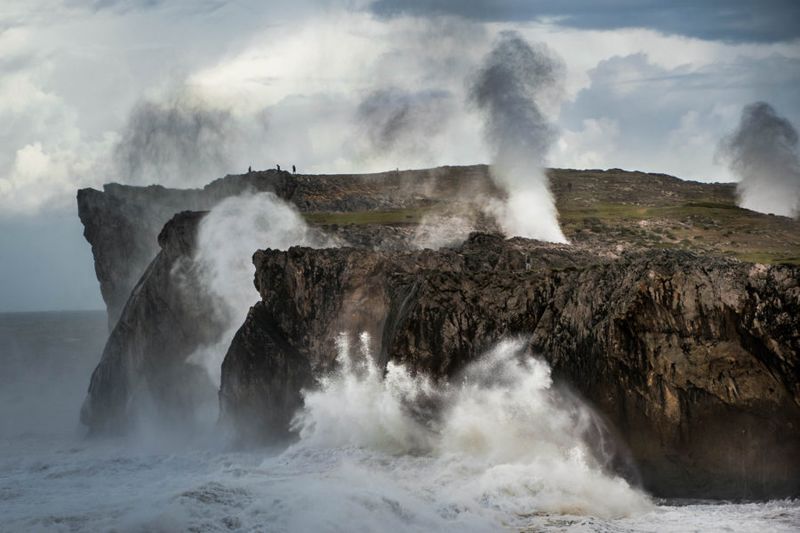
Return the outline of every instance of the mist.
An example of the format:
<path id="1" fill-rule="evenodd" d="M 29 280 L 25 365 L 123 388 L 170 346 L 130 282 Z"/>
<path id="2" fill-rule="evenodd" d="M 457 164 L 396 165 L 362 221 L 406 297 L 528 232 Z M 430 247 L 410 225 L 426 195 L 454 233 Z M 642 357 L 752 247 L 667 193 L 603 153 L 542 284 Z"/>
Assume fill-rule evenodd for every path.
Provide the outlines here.
<path id="1" fill-rule="evenodd" d="M 531 45 L 515 32 L 507 31 L 501 33 L 471 84 L 469 99 L 482 112 L 484 119 L 483 129 L 485 139 L 492 151 L 492 176 L 499 187 L 508 194 L 504 203 L 490 205 L 489 210 L 495 217 L 506 234 L 555 242 L 567 242 L 558 222 L 557 213 L 544 168 L 548 154 L 557 137 L 557 132 L 544 113 L 545 106 L 555 101 L 562 92 L 563 65 L 544 44 Z"/>
<path id="2" fill-rule="evenodd" d="M 597 434 L 602 422 L 584 403 L 562 392 L 552 378 L 548 364 L 530 354 L 523 339 L 505 339 L 467 365 L 462 374 L 448 382 L 434 382 L 390 361 L 385 371 L 376 365 L 369 335 L 360 333 L 356 347 L 345 332 L 337 340 L 339 370 L 323 378 L 319 389 L 304 392 L 304 405 L 293 421 L 301 439 L 294 449 L 320 450 L 356 448 L 392 457 L 400 455 L 413 458 L 400 465 L 388 464 L 397 469 L 396 476 L 404 478 L 403 469 L 415 469 L 415 486 L 437 488 L 437 494 L 473 514 L 482 504 L 506 511 L 508 516 L 522 516 L 532 506 L 542 512 L 567 513 L 579 509 L 595 516 L 616 517 L 649 509 L 651 503 L 645 495 L 605 469 L 610 454 L 616 453 L 611 442 L 598 447 L 588 436 Z M 434 416 L 424 406 L 436 405 Z M 388 492 L 381 484 L 381 493 Z"/>
<path id="3" fill-rule="evenodd" d="M 85 395 L 89 379 L 107 336 L 105 312 L 99 311 L 71 312 L 0 314 L 0 353 L 3 369 L 0 373 L 0 440 L 11 442 L 11 437 L 77 437 L 81 431 L 76 412 Z"/>
<path id="4" fill-rule="evenodd" d="M 133 184 L 160 184 L 166 186 L 201 186 L 236 169 L 243 170 L 254 157 L 265 138 L 267 126 L 263 113 L 256 112 L 244 118 L 232 108 L 217 104 L 184 90 L 164 100 L 143 100 L 133 107 L 111 154 L 113 166 L 120 181 Z"/>
<path id="5" fill-rule="evenodd" d="M 395 88 L 372 90 L 358 105 L 356 111 L 357 129 L 363 142 L 362 150 L 370 157 L 392 155 L 401 162 L 413 158 L 433 158 L 432 147 L 429 139 L 445 130 L 451 117 L 456 112 L 454 98 L 449 92 L 441 90 L 428 90 L 411 92 Z"/>
<path id="6" fill-rule="evenodd" d="M 220 383 L 221 364 L 236 330 L 242 325 L 249 309 L 260 297 L 253 284 L 255 268 L 251 260 L 255 250 L 268 248 L 285 250 L 292 246 L 324 246 L 330 241 L 320 232 L 310 228 L 295 208 L 271 193 L 265 192 L 256 194 L 246 194 L 226 199 L 216 206 L 202 221 L 198 230 L 197 249 L 194 259 L 201 287 L 205 287 L 215 304 L 213 311 L 225 326 L 225 331 L 217 343 L 200 348 L 189 358 L 191 362 L 201 365 L 206 369 L 213 384 L 218 388 Z"/>
<path id="7" fill-rule="evenodd" d="M 779 115 L 771 105 L 765 102 L 755 102 L 744 107 L 737 128 L 720 142 L 718 156 L 727 162 L 733 174 L 739 178 L 737 190 L 741 207 L 765 213 L 794 217 L 800 216 L 800 155 L 798 151 L 798 135 L 794 126 L 785 118 Z"/>

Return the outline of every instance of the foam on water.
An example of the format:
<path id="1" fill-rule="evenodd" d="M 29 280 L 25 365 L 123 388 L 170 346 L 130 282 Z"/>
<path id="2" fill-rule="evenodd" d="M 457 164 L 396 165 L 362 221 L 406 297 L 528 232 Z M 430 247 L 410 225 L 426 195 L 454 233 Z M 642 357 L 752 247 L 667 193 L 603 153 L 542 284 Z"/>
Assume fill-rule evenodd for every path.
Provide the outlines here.
<path id="1" fill-rule="evenodd" d="M 676 505 L 664 502 L 614 518 L 582 514 L 576 510 L 557 513 L 538 511 L 519 515 L 509 514 L 505 504 L 512 495 L 466 486 L 470 479 L 484 481 L 453 457 L 448 461 L 419 456 L 386 454 L 353 447 L 318 449 L 300 446 L 265 458 L 266 451 L 234 454 L 189 449 L 178 453 L 144 454 L 115 441 L 88 445 L 78 443 L 36 447 L 19 456 L 4 453 L 0 463 L 0 500 L 3 509 L 0 531 L 233 531 L 488 531 L 529 529 L 543 531 L 735 531 L 796 531 L 800 520 L 800 502 L 788 500 L 746 504 L 702 503 Z"/>
<path id="2" fill-rule="evenodd" d="M 341 368 L 325 379 L 321 388 L 306 393 L 306 408 L 295 418 L 300 439 L 288 448 L 242 452 L 214 449 L 204 435 L 191 447 L 159 448 L 121 440 L 86 440 L 74 430 L 55 431 L 47 418 L 29 419 L 23 431 L 12 431 L 11 410 L 0 411 L 5 418 L 0 443 L 0 531 L 453 531 L 535 530 L 540 531 L 796 531 L 800 522 L 800 501 L 734 504 L 705 502 L 656 502 L 603 469 L 603 455 L 591 439 L 592 414 L 554 385 L 544 362 L 518 357 L 519 345 L 512 340 L 501 344 L 447 386 L 412 377 L 400 366 L 391 366 L 385 376 L 369 360 L 369 339 L 365 336 L 352 343 L 344 336 L 339 339 Z M 37 406 L 32 416 L 45 412 L 42 403 L 50 400 L 58 417 L 65 397 L 73 406 L 75 421 L 81 398 L 57 394 L 65 372 L 54 360 L 74 348 L 63 348 L 60 356 L 56 351 L 29 353 L 28 361 L 40 369 L 32 385 L 48 384 L 28 394 Z M 97 351 L 84 354 L 71 353 L 69 360 L 90 367 Z M 0 346 L 9 346 L 0 322 Z M 25 416 L 24 406 L 17 402 L 15 417 Z M 98 330 L 105 328 L 103 315 L 97 317 Z M 7 400 L 9 388 L 2 388 L 0 400 Z M 19 401 L 20 385 L 10 390 Z"/>
<path id="3" fill-rule="evenodd" d="M 410 480 L 452 507 L 502 523 L 537 512 L 590 514 L 612 519 L 647 510 L 652 505 L 644 494 L 630 487 L 624 479 L 605 473 L 585 437 L 596 420 L 588 409 L 555 389 L 547 363 L 525 355 L 523 340 L 505 340 L 468 367 L 459 382 L 434 385 L 422 377 L 413 377 L 401 366 L 389 363 L 385 378 L 369 356 L 368 337 L 362 333 L 360 355 L 356 360 L 349 354 L 349 342 L 341 338 L 339 348 L 340 371 L 324 379 L 320 390 L 305 393 L 305 409 L 294 419 L 301 438 L 296 447 L 334 448 L 353 447 L 392 456 L 409 455 L 417 460 L 406 461 L 394 478 L 412 473 Z M 420 410 L 419 405 L 435 407 Z"/>

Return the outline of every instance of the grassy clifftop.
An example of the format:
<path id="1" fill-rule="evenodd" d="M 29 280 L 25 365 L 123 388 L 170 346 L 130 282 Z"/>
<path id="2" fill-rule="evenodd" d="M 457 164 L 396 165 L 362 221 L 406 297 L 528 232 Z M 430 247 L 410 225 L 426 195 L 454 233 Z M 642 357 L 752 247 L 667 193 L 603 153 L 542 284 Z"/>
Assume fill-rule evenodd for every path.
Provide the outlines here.
<path id="1" fill-rule="evenodd" d="M 685 181 L 666 175 L 618 170 L 579 170 L 551 169 L 549 173 L 563 231 L 572 243 L 613 253 L 638 248 L 675 248 L 733 257 L 752 262 L 800 264 L 800 221 L 784 217 L 758 213 L 737 207 L 734 183 L 705 183 Z M 428 215 L 452 212 L 462 200 L 455 197 L 451 200 L 440 200 L 398 209 L 305 213 L 307 220 L 314 224 L 376 224 L 414 227 Z M 470 210 L 481 204 L 481 198 L 470 197 L 464 208 Z M 451 167 L 453 174 L 472 167 Z"/>

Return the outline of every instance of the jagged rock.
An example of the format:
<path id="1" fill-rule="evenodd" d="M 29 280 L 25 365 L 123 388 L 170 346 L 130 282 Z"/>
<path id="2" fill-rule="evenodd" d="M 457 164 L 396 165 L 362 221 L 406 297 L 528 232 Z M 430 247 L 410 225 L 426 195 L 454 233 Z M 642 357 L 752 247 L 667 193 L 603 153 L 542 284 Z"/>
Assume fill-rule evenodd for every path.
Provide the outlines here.
<path id="1" fill-rule="evenodd" d="M 160 250 L 134 288 L 107 342 L 101 359 L 92 376 L 87 398 L 82 409 L 81 420 L 94 432 L 120 432 L 135 426 L 137 417 L 148 416 L 148 423 L 183 426 L 205 413 L 216 410 L 217 388 L 210 380 L 207 371 L 191 361 L 190 357 L 200 348 L 216 345 L 228 326 L 228 318 L 218 314 L 220 307 L 209 294 L 198 273 L 195 258 L 197 232 L 205 212 L 184 211 L 174 216 L 164 227 L 157 239 Z M 384 226 L 322 227 L 332 239 L 345 245 L 352 243 L 372 248 L 395 249 L 406 246 L 410 234 L 406 229 Z M 305 363 L 293 359 L 286 367 L 286 390 L 293 390 L 293 375 L 306 376 L 299 369 Z M 267 372 L 253 372 L 252 377 L 274 374 L 274 369 Z M 281 345 L 270 348 L 274 362 Z M 274 390 L 281 385 L 274 380 L 267 389 Z M 283 410 L 291 407 L 289 394 Z M 247 383 L 249 378 L 244 376 L 241 383 Z"/>
<path id="2" fill-rule="evenodd" d="M 490 169 L 485 165 L 449 166 L 430 169 L 395 171 L 372 174 L 323 175 L 300 175 L 276 170 L 258 171 L 221 178 L 200 189 L 171 189 L 156 185 L 145 187 L 109 184 L 101 191 L 86 189 L 78 190 L 78 207 L 86 239 L 92 246 L 96 272 L 109 316 L 109 330 L 115 324 L 133 287 L 157 252 L 156 236 L 163 226 L 175 213 L 185 210 L 209 210 L 222 199 L 249 191 L 269 191 L 292 203 L 302 212 L 355 212 L 412 208 L 422 210 L 434 205 L 464 203 L 482 206 L 489 198 L 501 195 L 490 179 Z M 731 184 L 713 184 L 685 181 L 666 175 L 621 171 L 552 169 L 547 173 L 560 210 L 568 218 L 562 221 L 564 231 L 573 242 L 612 249 L 616 246 L 634 247 L 644 238 L 663 238 L 677 226 L 715 226 L 713 211 L 709 219 L 701 208 L 735 207 L 735 186 Z M 648 233 L 635 225 L 636 220 L 615 217 L 610 221 L 591 216 L 596 205 L 633 208 L 695 206 L 699 216 L 690 211 L 684 216 L 656 220 Z M 764 215 L 765 233 L 785 242 L 783 235 L 798 232 L 798 222 Z M 687 241 L 690 246 L 707 247 L 717 239 Z M 750 212 L 738 210 L 736 215 L 742 217 Z M 489 229 L 487 225 L 478 225 L 474 229 Z M 757 224 L 752 232 L 755 236 L 760 230 Z"/>
<path id="3" fill-rule="evenodd" d="M 103 192 L 88 188 L 79 190 L 77 196 L 79 216 L 84 226 L 84 236 L 91 245 L 95 263 L 95 270 L 108 311 L 109 329 L 114 327 L 134 287 L 159 250 L 157 237 L 164 226 L 176 213 L 187 210 L 198 211 L 208 210 L 224 198 L 248 191 L 269 191 L 288 197 L 292 188 L 287 182 L 290 175 L 284 172 L 266 171 L 240 175 L 232 175 L 213 182 L 202 189 L 171 189 L 156 185 L 145 187 L 111 184 L 104 185 Z"/>
<path id="4" fill-rule="evenodd" d="M 791 263 L 797 246 L 797 222 L 736 209 L 733 185 L 684 182 L 668 176 L 619 171 L 550 171 L 551 182 L 571 247 L 477 233 L 458 249 L 407 251 L 415 230 L 409 222 L 331 224 L 331 220 L 352 220 L 352 212 L 414 208 L 419 211 L 454 200 L 480 203 L 499 193 L 490 183 L 487 166 L 474 166 L 347 176 L 303 176 L 274 171 L 228 176 L 196 191 L 108 184 L 102 192 L 86 189 L 78 192 L 79 212 L 95 257 L 95 265 L 113 331 L 93 378 L 81 418 L 94 431 L 125 428 L 142 412 L 157 412 L 162 422 L 187 419 L 217 394 L 204 371 L 187 360 L 198 346 L 212 344 L 222 332 L 213 307 L 193 273 L 194 238 L 201 213 L 173 215 L 185 209 L 207 210 L 224 198 L 249 190 L 270 191 L 308 213 L 346 212 L 347 217 L 317 217 L 318 227 L 354 248 L 257 252 L 254 258 L 260 299 L 233 341 L 223 365 L 219 399 L 223 417 L 247 439 L 263 441 L 286 431 L 292 413 L 300 404 L 299 390 L 335 364 L 334 337 L 341 331 L 370 332 L 381 364 L 394 360 L 441 380 L 454 375 L 501 336 L 526 335 L 532 350 L 549 359 L 555 373 L 592 402 L 614 424 L 640 464 L 646 486 L 661 495 L 712 497 L 799 495 L 800 472 L 798 341 L 799 300 L 798 267 L 757 265 L 714 257 L 734 251 Z M 702 250 L 705 256 L 679 251 L 641 251 L 657 245 Z M 725 227 L 733 221 L 743 230 L 731 237 Z"/>
<path id="5" fill-rule="evenodd" d="M 213 312 L 214 307 L 197 277 L 192 259 L 198 225 L 204 212 L 183 212 L 172 218 L 158 235 L 161 250 L 148 267 L 132 293 L 109 337 L 100 362 L 92 374 L 88 394 L 81 411 L 81 420 L 94 432 L 121 431 L 136 425 L 138 417 L 147 417 L 147 421 L 162 424 L 179 423 L 184 427 L 201 410 L 216 402 L 216 386 L 212 384 L 205 369 L 189 361 L 189 357 L 198 347 L 215 342 L 223 332 L 224 324 Z"/>
<path id="6" fill-rule="evenodd" d="M 645 486 L 659 495 L 717 497 L 800 495 L 800 388 L 797 381 L 800 340 L 800 267 L 756 265 L 677 251 L 638 252 L 613 260 L 569 247 L 476 234 L 461 248 L 438 251 L 398 252 L 349 249 L 262 251 L 255 254 L 256 284 L 262 297 L 233 341 L 224 363 L 220 399 L 225 419 L 251 438 L 267 439 L 283 431 L 292 411 L 300 403 L 299 390 L 334 365 L 337 333 L 367 331 L 378 342 L 379 364 L 395 361 L 440 380 L 452 376 L 502 336 L 526 335 L 533 350 L 548 359 L 557 375 L 586 397 L 618 430 L 640 466 Z"/>

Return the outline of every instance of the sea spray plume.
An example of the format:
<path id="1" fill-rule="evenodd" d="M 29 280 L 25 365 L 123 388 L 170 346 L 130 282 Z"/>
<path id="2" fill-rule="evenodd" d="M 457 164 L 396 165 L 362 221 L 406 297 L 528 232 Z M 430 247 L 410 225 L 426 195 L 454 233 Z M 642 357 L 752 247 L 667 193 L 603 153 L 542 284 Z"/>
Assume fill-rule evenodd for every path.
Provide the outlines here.
<path id="1" fill-rule="evenodd" d="M 246 166 L 246 162 L 256 163 L 264 158 L 263 152 L 268 131 L 266 115 L 263 110 L 254 112 L 223 102 L 218 102 L 184 88 L 163 99 L 142 101 L 134 106 L 112 152 L 112 162 L 120 181 L 138 184 L 159 184 L 167 186 L 202 186 L 238 165 Z"/>
<path id="2" fill-rule="evenodd" d="M 338 350 L 339 370 L 323 378 L 318 389 L 304 392 L 304 406 L 292 423 L 301 440 L 288 451 L 289 456 L 306 450 L 361 449 L 378 455 L 387 454 L 401 458 L 406 468 L 411 469 L 415 487 L 434 487 L 438 505 L 451 505 L 468 513 L 496 512 L 504 518 L 548 512 L 617 517 L 650 508 L 648 498 L 630 486 L 627 482 L 606 472 L 586 436 L 599 421 L 589 408 L 561 391 L 553 382 L 547 363 L 530 356 L 522 339 L 504 340 L 467 367 L 460 380 L 433 384 L 426 377 L 411 374 L 401 365 L 389 363 L 384 374 L 364 348 L 354 355 L 348 336 L 340 335 Z M 422 419 L 414 408 L 420 401 L 440 405 L 438 415 Z"/>
<path id="3" fill-rule="evenodd" d="M 224 173 L 222 169 L 230 167 L 229 155 L 232 144 L 236 142 L 236 122 L 228 110 L 214 109 L 198 99 L 185 96 L 178 96 L 167 102 L 144 101 L 137 104 L 131 112 L 121 137 L 113 151 L 113 160 L 121 180 L 133 183 L 173 185 L 186 182 L 204 182 L 213 177 Z"/>
<path id="4" fill-rule="evenodd" d="M 503 230 L 508 234 L 556 242 L 567 242 L 558 224 L 557 213 L 547 178 L 543 169 L 548 152 L 557 135 L 542 110 L 542 106 L 559 93 L 563 67 L 544 45 L 531 46 L 515 32 L 502 32 L 472 84 L 470 90 L 470 99 L 484 114 L 484 135 L 493 152 L 492 177 L 509 196 L 502 205 L 494 206 L 492 210 Z"/>
<path id="5" fill-rule="evenodd" d="M 305 391 L 304 396 L 304 408 L 293 418 L 292 429 L 298 432 L 305 445 L 321 448 L 334 447 L 361 446 L 398 454 L 430 450 L 432 436 L 427 428 L 408 414 L 404 405 L 424 394 L 433 394 L 433 386 L 425 378 L 414 379 L 401 367 L 390 362 L 385 375 L 378 367 L 369 350 L 370 338 L 365 332 L 360 335 L 360 348 L 358 353 L 352 353 L 350 338 L 346 333 L 340 333 L 336 340 L 338 370 L 332 374 L 321 378 L 319 391 Z"/>
<path id="6" fill-rule="evenodd" d="M 218 387 L 220 383 L 221 364 L 234 333 L 243 322 L 248 310 L 259 298 L 253 284 L 255 268 L 252 262 L 252 256 L 256 250 L 265 248 L 284 249 L 297 245 L 308 246 L 321 246 L 329 244 L 327 237 L 309 227 L 301 216 L 294 208 L 271 193 L 246 194 L 226 199 L 212 209 L 200 224 L 194 260 L 201 286 L 205 287 L 216 304 L 215 308 L 208 311 L 217 313 L 221 322 L 228 326 L 217 344 L 202 347 L 191 356 L 190 360 L 205 367 L 213 383 Z"/>
<path id="7" fill-rule="evenodd" d="M 438 215 L 434 214 L 424 216 L 416 228 L 410 244 L 414 247 L 421 249 L 439 249 L 444 247 L 455 246 L 464 242 L 475 227 L 475 221 L 466 216 L 456 214 L 450 215 Z"/>
<path id="8" fill-rule="evenodd" d="M 446 91 L 438 90 L 430 90 L 411 92 L 395 88 L 373 90 L 359 104 L 356 111 L 356 118 L 364 145 L 361 151 L 372 157 L 393 155 L 402 161 L 431 155 L 431 138 L 441 133 L 446 127 L 449 119 L 455 111 L 452 95 Z"/>
<path id="9" fill-rule="evenodd" d="M 798 133 L 789 121 L 778 115 L 769 103 L 757 102 L 744 106 L 738 128 L 719 143 L 718 156 L 727 161 L 733 173 L 740 179 L 737 188 L 741 207 L 761 212 L 789 216 L 800 216 L 800 157 L 798 153 Z"/>

